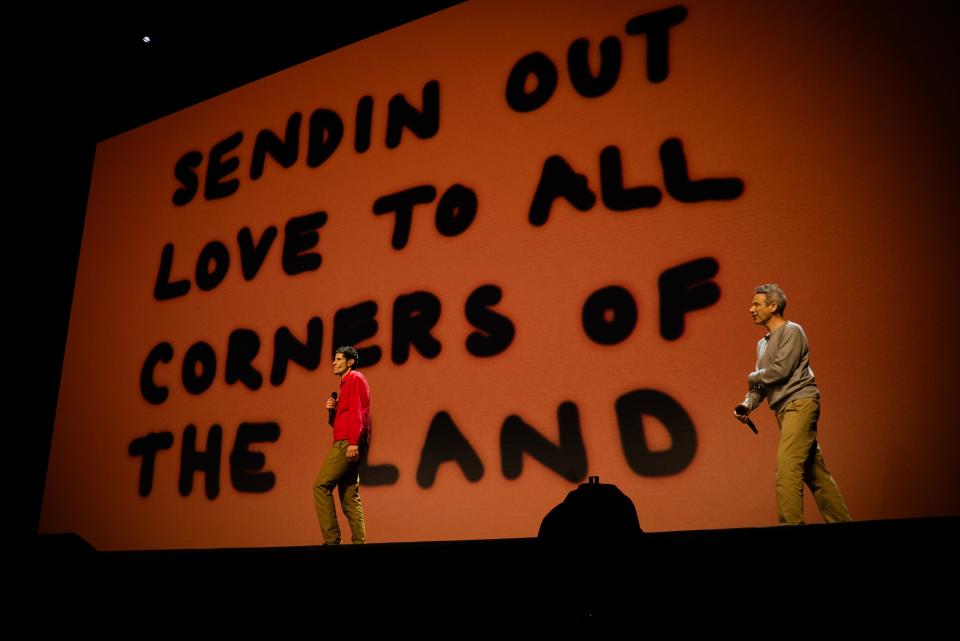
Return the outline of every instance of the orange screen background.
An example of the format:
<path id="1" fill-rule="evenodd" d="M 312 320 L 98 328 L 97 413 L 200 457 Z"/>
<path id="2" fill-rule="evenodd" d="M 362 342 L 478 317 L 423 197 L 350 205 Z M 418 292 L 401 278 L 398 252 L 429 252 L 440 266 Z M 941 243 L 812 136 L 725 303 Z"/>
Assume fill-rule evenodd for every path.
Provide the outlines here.
<path id="1" fill-rule="evenodd" d="M 366 301 L 376 301 L 378 332 L 357 347 L 381 346 L 383 358 L 363 371 L 371 384 L 374 437 L 369 463 L 397 466 L 396 484 L 363 487 L 369 542 L 535 537 L 541 518 L 576 485 L 528 456 L 516 480 L 501 472 L 500 429 L 515 414 L 556 444 L 558 405 L 569 400 L 578 408 L 589 473 L 616 485 L 634 501 L 645 531 L 774 525 L 775 418 L 765 405 L 753 414 L 761 433 L 757 438 L 729 416 L 744 393 L 760 332 L 746 312 L 755 284 L 777 281 L 791 298 L 786 316 L 805 327 L 823 403 L 820 437 L 826 458 L 856 519 L 957 514 L 960 497 L 951 369 L 958 350 L 937 319 L 955 317 L 956 163 L 923 71 L 878 24 L 870 5 L 689 1 L 687 19 L 670 30 L 669 76 L 659 84 L 646 79 L 646 38 L 625 33 L 627 20 L 669 5 L 634 2 L 468 2 L 258 81 L 99 144 L 96 153 L 41 521 L 41 532 L 78 532 L 100 550 L 313 545 L 322 542 L 312 503 L 312 482 L 331 440 L 323 403 L 339 383 L 329 368 L 335 311 Z M 677 474 L 650 478 L 631 471 L 621 444 L 614 403 L 622 394 L 652 388 L 675 398 L 696 425 L 697 448 L 691 463 Z M 473 189 L 479 202 L 475 220 L 460 236 L 442 236 L 434 224 L 435 203 L 416 207 L 407 247 L 390 247 L 395 215 L 373 215 L 375 199 L 419 185 L 434 185 L 439 195 L 456 182 Z M 717 260 L 718 303 L 687 314 L 683 336 L 673 342 L 660 337 L 658 277 L 664 270 L 706 256 Z M 433 334 L 443 350 L 431 360 L 414 349 L 403 365 L 391 360 L 392 310 L 398 295 L 427 290 L 443 303 Z M 418 486 L 416 475 L 430 422 L 440 411 L 448 414 L 483 463 L 483 477 L 472 483 L 454 462 L 442 465 L 431 488 Z M 691 178 L 738 177 L 746 187 L 736 200 L 681 203 L 666 193 L 658 151 L 669 137 L 682 140 Z M 598 201 L 587 213 L 558 198 L 545 226 L 532 226 L 526 217 L 546 158 L 559 154 L 587 180 Z M 629 290 L 640 312 L 634 332 L 616 345 L 597 345 L 584 332 L 580 313 L 590 293 L 613 284 Z M 192 278 L 197 256 L 212 239 L 231 250 L 230 270 L 219 287 L 160 302 L 153 297 L 162 248 L 174 243 L 173 279 Z M 516 336 L 506 351 L 489 358 L 472 356 L 464 343 L 474 328 L 463 313 L 468 295 L 485 283 L 499 286 L 504 297 L 493 309 L 512 320 Z M 278 422 L 280 439 L 253 445 L 277 480 L 269 493 L 236 492 L 230 481 L 230 454 L 240 422 Z M 601 39 L 618 37 L 623 59 L 618 81 L 606 95 L 586 99 L 574 90 L 566 67 L 567 48 L 576 38 L 588 38 L 594 70 Z M 549 56 L 559 71 L 557 90 L 544 106 L 527 114 L 512 111 L 503 94 L 512 65 L 534 50 Z M 183 431 L 196 424 L 200 450 L 213 423 L 223 427 L 219 496 L 208 500 L 200 472 L 186 498 L 177 491 Z M 406 132 L 395 150 L 384 145 L 388 100 L 398 93 L 419 108 L 423 86 L 433 79 L 440 84 L 440 129 L 427 140 Z M 611 213 L 600 199 L 600 151 L 614 144 L 622 152 L 624 185 L 657 185 L 665 196 L 657 207 Z M 270 385 L 274 331 L 285 326 L 302 341 L 312 316 L 323 321 L 321 364 L 312 371 L 291 363 L 283 385 Z M 321 268 L 289 277 L 280 266 L 285 222 L 322 209 L 329 216 L 312 251 L 322 256 Z M 303 113 L 298 161 L 287 169 L 268 158 L 262 178 L 249 179 L 255 134 L 266 128 L 283 137 L 288 117 Z M 237 149 L 239 190 L 225 199 L 204 200 L 202 186 L 211 147 L 239 130 L 245 135 Z M 239 327 L 256 331 L 262 346 L 253 363 L 266 379 L 258 391 L 223 380 L 228 336 Z M 335 110 L 345 122 L 344 140 L 329 160 L 312 169 L 306 162 L 307 121 L 318 107 Z M 179 377 L 183 355 L 197 341 L 209 342 L 217 354 L 217 377 L 206 393 L 187 394 Z M 280 232 L 258 276 L 248 282 L 241 274 L 236 234 L 248 226 L 256 239 L 272 224 Z M 144 498 L 137 491 L 142 460 L 127 453 L 132 440 L 162 430 L 173 433 L 173 447 L 157 454 L 152 491 Z M 200 194 L 184 207 L 172 204 L 176 160 L 193 149 L 203 152 Z M 140 372 L 149 350 L 165 340 L 175 348 L 172 362 L 157 366 L 155 380 L 170 389 L 166 402 L 152 406 L 140 394 Z M 353 148 L 357 100 L 374 96 L 372 144 L 364 154 Z M 670 435 L 649 417 L 643 424 L 652 450 L 670 450 Z M 808 520 L 820 520 L 808 494 Z"/>

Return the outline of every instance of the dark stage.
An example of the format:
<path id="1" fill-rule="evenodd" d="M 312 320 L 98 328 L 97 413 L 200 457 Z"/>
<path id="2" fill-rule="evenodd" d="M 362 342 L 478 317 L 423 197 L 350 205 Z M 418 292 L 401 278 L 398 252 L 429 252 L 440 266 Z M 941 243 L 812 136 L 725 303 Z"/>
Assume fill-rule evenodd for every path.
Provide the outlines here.
<path id="1" fill-rule="evenodd" d="M 308 620 L 317 603 L 334 593 L 358 595 L 355 609 L 369 625 L 450 632 L 504 625 L 564 631 L 602 629 L 624 623 L 637 632 L 664 633 L 711 632 L 776 633 L 779 616 L 791 610 L 808 625 L 845 633 L 908 625 L 912 633 L 931 632 L 949 617 L 955 604 L 959 518 L 931 518 L 792 527 L 654 533 L 641 535 L 635 542 L 609 543 L 594 532 L 580 544 L 553 549 L 535 539 L 384 544 L 361 546 L 97 553 L 78 538 L 64 535 L 41 537 L 34 546 L 31 577 L 33 604 L 45 603 L 108 627 L 124 619 L 142 626 L 176 626 L 197 620 L 213 628 L 230 629 L 265 625 L 288 616 L 290 621 Z M 813 612 L 830 601 L 834 613 L 820 620 Z"/>

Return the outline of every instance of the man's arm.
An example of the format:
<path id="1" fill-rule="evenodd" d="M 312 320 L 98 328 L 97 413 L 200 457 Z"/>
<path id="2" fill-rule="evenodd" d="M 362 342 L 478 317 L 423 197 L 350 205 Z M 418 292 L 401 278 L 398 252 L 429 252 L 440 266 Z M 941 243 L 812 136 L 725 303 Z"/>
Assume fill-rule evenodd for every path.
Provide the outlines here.
<path id="1" fill-rule="evenodd" d="M 343 387 L 341 400 L 347 403 L 345 410 L 348 420 L 349 429 L 348 438 L 348 447 L 346 453 L 346 458 L 351 461 L 359 458 L 359 443 L 364 424 L 363 415 L 362 384 L 358 376 L 350 376 Z"/>
<path id="2" fill-rule="evenodd" d="M 734 417 L 742 423 L 747 424 L 750 419 L 748 417 L 753 410 L 760 405 L 766 396 L 766 391 L 764 386 L 759 383 L 748 383 L 748 391 L 744 399 L 734 410 Z M 759 357 L 759 344 L 758 346 L 758 359 Z M 759 370 L 759 359 L 757 365 Z"/>
<path id="3" fill-rule="evenodd" d="M 763 385 L 751 385 L 744 399 L 740 404 L 747 409 L 747 413 L 752 412 L 755 408 L 759 406 L 766 397 L 766 392 Z"/>

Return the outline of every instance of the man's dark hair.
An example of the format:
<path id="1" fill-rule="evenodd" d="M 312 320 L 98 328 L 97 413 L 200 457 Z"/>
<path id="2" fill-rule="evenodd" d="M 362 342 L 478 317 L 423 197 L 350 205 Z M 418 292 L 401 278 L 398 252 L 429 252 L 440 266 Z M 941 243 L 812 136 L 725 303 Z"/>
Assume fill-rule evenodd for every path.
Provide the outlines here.
<path id="1" fill-rule="evenodd" d="M 354 347 L 350 346 L 342 346 L 335 351 L 335 355 L 338 354 L 343 354 L 344 358 L 348 360 L 353 359 L 354 363 L 352 367 L 359 367 L 359 356 L 358 352 Z"/>
<path id="2" fill-rule="evenodd" d="M 777 284 L 764 284 L 756 287 L 755 293 L 765 295 L 766 304 L 777 304 L 776 314 L 782 316 L 787 304 L 787 298 L 785 293 Z"/>

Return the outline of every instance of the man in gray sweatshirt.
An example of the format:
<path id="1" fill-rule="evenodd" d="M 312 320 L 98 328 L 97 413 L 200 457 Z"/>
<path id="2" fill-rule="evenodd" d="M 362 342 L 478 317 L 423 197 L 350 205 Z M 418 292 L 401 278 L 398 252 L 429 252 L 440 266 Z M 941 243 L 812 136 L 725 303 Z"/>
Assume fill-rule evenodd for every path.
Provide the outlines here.
<path id="1" fill-rule="evenodd" d="M 755 324 L 764 326 L 768 333 L 758 342 L 756 370 L 748 376 L 748 393 L 733 415 L 744 424 L 750 412 L 766 398 L 770 407 L 776 414 L 780 432 L 777 460 L 776 490 L 778 519 L 779 524 L 803 524 L 803 489 L 804 481 L 811 489 L 825 522 L 838 522 L 852 520 L 836 483 L 827 468 L 817 438 L 817 427 L 820 411 L 820 396 L 809 361 L 808 343 L 801 326 L 783 318 L 787 300 L 783 290 L 774 283 L 757 286 L 750 309 Z"/>

